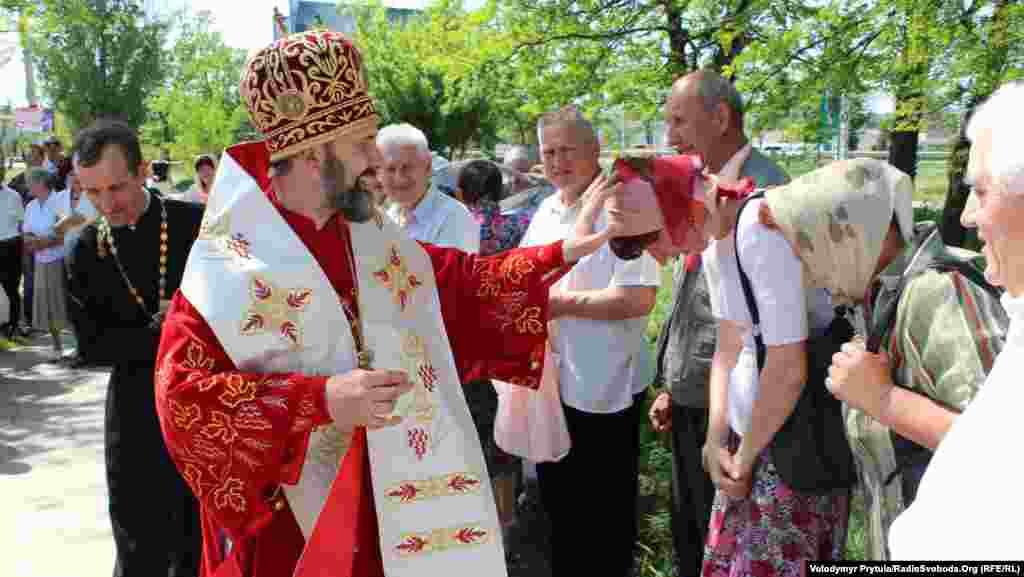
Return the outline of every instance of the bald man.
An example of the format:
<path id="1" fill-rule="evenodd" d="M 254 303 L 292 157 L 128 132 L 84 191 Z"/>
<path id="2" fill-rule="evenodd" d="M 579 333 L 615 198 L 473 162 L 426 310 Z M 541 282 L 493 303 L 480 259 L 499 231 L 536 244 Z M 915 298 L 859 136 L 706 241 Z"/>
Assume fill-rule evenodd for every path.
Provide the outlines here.
<path id="1" fill-rule="evenodd" d="M 704 545 L 715 490 L 702 466 L 702 452 L 708 424 L 708 381 L 712 356 L 715 349 L 716 323 L 711 314 L 706 279 L 697 254 L 674 266 L 674 301 L 671 315 L 662 327 L 658 342 L 656 386 L 663 389 L 652 407 L 649 415 L 655 430 L 672 431 L 673 462 L 672 524 L 675 547 L 681 575 L 697 575 L 701 573 Z M 683 154 L 701 154 L 711 172 L 716 173 L 749 142 L 743 130 L 743 100 L 731 83 L 714 72 L 698 70 L 675 81 L 665 105 L 668 144 Z M 742 167 L 740 176 L 753 178 L 760 188 L 786 183 L 789 178 L 778 166 L 755 149 Z"/>

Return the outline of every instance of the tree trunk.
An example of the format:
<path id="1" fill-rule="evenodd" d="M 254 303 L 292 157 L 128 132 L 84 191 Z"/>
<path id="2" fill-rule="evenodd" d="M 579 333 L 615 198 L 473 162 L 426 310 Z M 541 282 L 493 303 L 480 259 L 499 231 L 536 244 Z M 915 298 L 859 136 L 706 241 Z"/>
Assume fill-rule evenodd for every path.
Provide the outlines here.
<path id="1" fill-rule="evenodd" d="M 941 221 L 940 230 L 946 244 L 980 251 L 981 244 L 975 230 L 962 227 L 959 221 L 971 189 L 964 183 L 969 156 L 970 144 L 966 137 L 966 127 L 977 106 L 993 92 L 1001 82 L 1007 68 L 1009 48 L 1009 6 L 1017 2 L 1011 0 L 997 0 L 988 27 L 988 38 L 987 65 L 977 78 L 960 123 L 957 140 L 948 162 L 948 188 Z"/>
<path id="2" fill-rule="evenodd" d="M 961 118 L 958 136 L 947 163 L 948 187 L 940 224 L 940 232 L 946 245 L 970 248 L 977 248 L 978 240 L 975 232 L 967 229 L 961 225 L 960 218 L 970 192 L 970 187 L 966 185 L 965 178 L 969 155 L 970 143 L 966 137 L 966 127 L 975 108 L 976 102 L 972 101 Z"/>
<path id="3" fill-rule="evenodd" d="M 919 130 L 909 130 L 893 131 L 890 136 L 890 146 L 888 158 L 888 162 L 895 167 L 909 175 L 912 179 L 916 178 L 917 168 L 917 152 L 919 136 Z"/>
<path id="4" fill-rule="evenodd" d="M 670 65 L 674 78 L 688 71 L 686 48 L 689 41 L 689 32 L 684 28 L 683 17 L 683 8 L 672 0 L 663 0 L 662 4 L 666 18 L 666 29 L 669 40 L 670 54 Z"/>

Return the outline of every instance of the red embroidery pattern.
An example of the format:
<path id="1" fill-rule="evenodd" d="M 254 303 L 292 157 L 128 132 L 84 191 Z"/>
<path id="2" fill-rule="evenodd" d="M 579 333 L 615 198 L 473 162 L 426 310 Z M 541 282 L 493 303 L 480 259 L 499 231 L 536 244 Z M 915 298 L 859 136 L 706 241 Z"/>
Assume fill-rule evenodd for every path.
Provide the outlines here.
<path id="1" fill-rule="evenodd" d="M 535 266 L 533 262 L 525 256 L 521 254 L 514 254 L 503 260 L 500 269 L 503 278 L 514 285 L 521 286 L 523 281 L 529 274 L 535 270 Z"/>
<path id="2" fill-rule="evenodd" d="M 407 431 L 408 445 L 414 452 L 419 460 L 422 460 L 427 450 L 427 446 L 429 437 L 429 433 L 423 429 L 419 428 L 414 428 Z"/>
<path id="3" fill-rule="evenodd" d="M 264 452 L 273 447 L 273 445 L 264 441 L 250 437 L 243 437 L 240 442 L 251 449 L 260 452 Z M 239 427 L 236 418 L 236 427 L 241 428 Z"/>
<path id="4" fill-rule="evenodd" d="M 246 508 L 245 497 L 240 493 L 244 486 L 241 480 L 229 476 L 215 491 L 213 497 L 214 504 L 217 508 L 221 509 L 229 507 L 237 512 L 244 512 Z"/>
<path id="5" fill-rule="evenodd" d="M 200 433 L 209 439 L 214 440 L 220 440 L 223 444 L 228 445 L 232 444 L 239 435 L 232 425 L 232 421 L 231 416 L 219 411 L 212 411 L 210 421 L 200 429 Z"/>
<path id="6" fill-rule="evenodd" d="M 228 455 L 215 444 L 202 438 L 197 436 L 192 439 L 192 443 L 195 454 L 201 458 L 208 460 L 222 461 L 227 459 Z"/>
<path id="7" fill-rule="evenodd" d="M 251 259 L 250 249 L 252 244 L 246 239 L 242 233 L 236 233 L 226 240 L 226 245 L 228 249 L 236 254 L 240 258 L 246 260 Z"/>
<path id="8" fill-rule="evenodd" d="M 421 364 L 418 371 L 418 374 L 424 386 L 428 391 L 433 393 L 438 376 L 436 369 L 428 362 L 427 363 Z"/>
<path id="9" fill-rule="evenodd" d="M 243 318 L 240 330 L 241 335 L 249 336 L 268 331 L 276 331 L 281 338 L 294 349 L 301 345 L 302 333 L 299 321 L 299 314 L 312 302 L 313 290 L 302 288 L 286 290 L 279 289 L 270 282 L 259 277 L 253 277 L 250 286 L 251 303 Z"/>
<path id="10" fill-rule="evenodd" d="M 170 405 L 172 413 L 172 417 L 175 425 L 179 430 L 185 431 L 189 431 L 193 425 L 201 419 L 201 411 L 199 405 L 194 403 L 187 406 L 183 406 L 174 400 L 170 400 Z"/>
<path id="11" fill-rule="evenodd" d="M 513 301 L 506 304 L 502 313 L 496 313 L 497 318 L 501 324 L 500 328 L 504 331 L 511 325 L 518 333 L 523 334 L 529 333 L 537 335 L 541 334 L 544 330 L 544 323 L 541 318 L 541 310 L 539 306 L 524 307 L 522 303 L 517 301 Z"/>
<path id="12" fill-rule="evenodd" d="M 262 415 L 261 409 L 256 404 L 248 403 L 240 407 L 234 418 L 234 425 L 236 429 L 243 430 L 268 430 L 272 429 L 272 423 Z M 245 440 L 255 441 L 256 440 L 247 438 Z"/>
<path id="13" fill-rule="evenodd" d="M 408 482 L 402 484 L 397 488 L 385 492 L 385 496 L 391 499 L 396 499 L 401 502 L 404 503 L 412 502 L 420 492 L 413 483 Z"/>
<path id="14" fill-rule="evenodd" d="M 235 451 L 235 457 L 244 464 L 252 471 L 255 471 L 262 467 L 262 462 L 250 455 L 244 451 Z"/>
<path id="15" fill-rule="evenodd" d="M 427 533 L 405 534 L 394 547 L 395 552 L 400 556 L 405 556 L 444 551 L 449 549 L 479 546 L 491 541 L 493 533 L 477 525 L 465 525 L 452 528 L 437 529 Z"/>
<path id="16" fill-rule="evenodd" d="M 482 529 L 475 527 L 464 527 L 457 531 L 454 537 L 455 540 L 462 544 L 475 544 L 487 537 L 488 533 Z"/>
<path id="17" fill-rule="evenodd" d="M 274 431 L 274 424 L 264 411 L 287 413 L 292 384 L 287 378 L 250 376 L 233 372 L 214 373 L 217 361 L 198 340 L 192 340 L 167 358 L 162 367 L 171 380 L 185 378 L 182 382 L 193 381 L 191 391 L 197 391 L 215 407 L 219 404 L 222 409 L 208 408 L 200 403 L 187 403 L 174 399 L 167 399 L 169 411 L 165 417 L 173 423 L 175 430 L 186 432 L 180 437 L 168 437 L 168 446 L 182 467 L 182 475 L 197 496 L 210 498 L 206 502 L 216 509 L 245 513 L 250 507 L 247 480 L 253 475 L 262 475 L 268 453 L 278 446 L 261 431 Z M 291 306 L 303 306 L 308 300 L 308 295 L 293 293 Z M 274 287 L 256 285 L 254 292 L 265 296 L 273 294 Z M 307 432 L 312 425 L 311 419 L 304 417 Z"/>
<path id="18" fill-rule="evenodd" d="M 455 474 L 450 476 L 447 486 L 453 493 L 462 494 L 475 490 L 480 484 L 479 478 L 468 474 Z"/>
<path id="19" fill-rule="evenodd" d="M 392 292 L 394 302 L 404 312 L 413 292 L 418 288 L 423 286 L 423 282 L 414 274 L 408 271 L 405 261 L 401 256 L 396 245 L 392 245 L 388 256 L 383 266 L 372 274 L 374 278 Z"/>
<path id="20" fill-rule="evenodd" d="M 458 496 L 478 492 L 482 485 L 480 476 L 469 473 L 454 473 L 421 480 L 405 481 L 385 491 L 384 495 L 388 501 L 398 504 L 404 504 L 443 497 Z"/>
<path id="21" fill-rule="evenodd" d="M 244 402 L 254 400 L 256 395 L 256 383 L 245 380 L 243 375 L 233 374 L 227 375 L 219 375 L 210 380 L 219 380 L 222 382 L 223 392 L 217 397 L 224 405 L 233 408 Z"/>
<path id="22" fill-rule="evenodd" d="M 479 277 L 479 286 L 477 292 L 477 297 L 492 297 L 497 298 L 501 293 L 502 286 L 500 280 L 490 271 L 479 267 L 483 270 L 475 271 Z M 476 265 L 480 265 L 479 261 Z"/>
<path id="23" fill-rule="evenodd" d="M 426 539 L 416 536 L 409 536 L 396 546 L 396 550 L 401 554 L 420 553 L 429 543 Z"/>
<path id="24" fill-rule="evenodd" d="M 498 310 L 492 313 L 499 324 L 501 331 L 512 330 L 519 334 L 543 335 L 545 319 L 541 319 L 541 308 L 537 306 L 526 306 L 529 296 L 527 284 L 530 274 L 537 270 L 537 266 L 529 256 L 522 254 L 513 254 L 506 257 L 486 257 L 478 259 L 474 262 L 473 271 L 478 283 L 477 296 L 490 299 L 499 304 Z"/>
<path id="25" fill-rule="evenodd" d="M 214 359 L 207 354 L 204 346 L 199 342 L 191 339 L 186 347 L 186 353 L 184 361 L 177 366 L 188 374 L 187 379 L 197 378 L 201 378 L 202 374 L 212 370 L 214 365 Z M 202 393 L 213 387 L 213 383 L 206 383 L 200 382 L 199 388 Z M 173 357 L 168 357 L 167 363 L 174 367 Z"/>
<path id="26" fill-rule="evenodd" d="M 204 488 L 202 472 L 201 469 L 194 464 L 190 463 L 186 463 L 182 475 L 197 497 L 202 497 Z"/>

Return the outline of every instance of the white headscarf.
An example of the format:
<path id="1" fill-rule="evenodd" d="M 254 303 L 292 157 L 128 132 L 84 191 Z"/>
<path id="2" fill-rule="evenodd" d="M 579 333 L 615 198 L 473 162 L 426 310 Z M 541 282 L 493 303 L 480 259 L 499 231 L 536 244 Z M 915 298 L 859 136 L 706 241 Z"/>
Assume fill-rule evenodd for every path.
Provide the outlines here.
<path id="1" fill-rule="evenodd" d="M 777 226 L 802 261 L 811 286 L 828 289 L 831 293 L 834 304 L 851 304 L 862 300 L 873 278 L 890 225 L 895 216 L 904 241 L 909 244 L 913 233 L 912 182 L 909 176 L 883 161 L 868 158 L 835 162 L 803 176 L 786 185 L 768 190 L 765 195 L 768 214 L 761 213 L 761 221 Z"/>

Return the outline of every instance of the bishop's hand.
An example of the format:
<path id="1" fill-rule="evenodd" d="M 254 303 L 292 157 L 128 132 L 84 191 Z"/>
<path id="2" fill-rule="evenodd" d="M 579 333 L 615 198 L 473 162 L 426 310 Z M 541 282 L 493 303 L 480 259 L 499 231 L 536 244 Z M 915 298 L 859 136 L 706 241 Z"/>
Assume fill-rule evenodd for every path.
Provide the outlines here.
<path id="1" fill-rule="evenodd" d="M 395 425 L 401 421 L 401 417 L 393 415 L 398 397 L 412 390 L 412 384 L 407 373 L 399 370 L 369 370 L 357 369 L 347 373 L 330 377 L 327 382 L 325 392 L 327 407 L 336 427 L 342 431 L 350 431 L 356 427 L 363 426 L 372 429 Z"/>
<path id="2" fill-rule="evenodd" d="M 625 225 L 617 212 L 607 211 L 607 227 L 594 234 L 594 226 L 601 213 L 616 196 L 622 194 L 622 185 L 610 182 L 603 176 L 598 176 L 581 197 L 581 206 L 574 229 L 573 235 L 566 239 L 563 244 L 563 253 L 566 263 L 574 262 L 596 251 L 610 239 L 620 235 Z"/>

